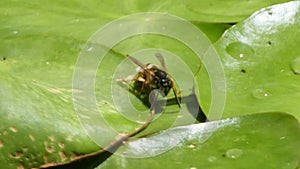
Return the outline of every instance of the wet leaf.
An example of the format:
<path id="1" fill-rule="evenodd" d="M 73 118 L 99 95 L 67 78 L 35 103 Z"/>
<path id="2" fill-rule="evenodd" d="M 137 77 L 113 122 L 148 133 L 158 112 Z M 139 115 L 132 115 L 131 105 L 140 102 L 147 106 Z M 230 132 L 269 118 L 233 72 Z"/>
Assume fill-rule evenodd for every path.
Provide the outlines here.
<path id="1" fill-rule="evenodd" d="M 247 2 L 235 2 L 240 10 L 236 14 L 234 10 L 222 9 L 224 4 L 215 1 L 207 2 L 213 4 L 213 9 L 216 13 L 206 13 L 198 15 L 199 11 L 193 11 L 197 6 L 185 2 L 186 9 L 191 11 L 185 15 L 185 10 L 179 10 L 183 7 L 181 1 L 164 1 L 164 3 L 155 3 L 149 6 L 148 2 L 122 1 L 89 1 L 85 2 L 77 1 L 66 2 L 62 1 L 41 1 L 37 0 L 27 1 L 17 0 L 15 1 L 0 1 L 0 19 L 1 23 L 0 32 L 0 142 L 0 160 L 1 168 L 12 169 L 37 167 L 43 165 L 68 162 L 81 155 L 87 154 L 98 151 L 101 147 L 93 142 L 82 129 L 73 107 L 72 92 L 79 93 L 85 91 L 77 89 L 72 89 L 72 76 L 78 55 L 88 38 L 103 25 L 117 18 L 138 12 L 155 11 L 166 12 L 169 7 L 172 15 L 182 12 L 184 18 L 191 20 L 201 29 L 208 34 L 209 38 L 213 41 L 217 40 L 221 34 L 228 26 L 227 24 L 212 24 L 212 22 L 235 22 L 247 16 L 254 10 L 280 1 L 265 2 L 256 0 L 249 10 L 245 10 L 248 6 Z M 186 48 L 176 42 L 172 42 L 159 36 L 160 41 L 157 43 L 157 37 L 134 37 L 123 44 L 118 44 L 105 59 L 103 66 L 107 70 L 98 74 L 96 91 L 97 101 L 101 104 L 105 101 L 111 101 L 106 96 L 101 94 L 101 89 L 109 89 L 110 85 L 105 78 L 111 78 L 113 74 L 113 68 L 125 58 L 119 54 L 126 54 L 145 47 L 165 47 L 182 57 L 195 73 L 200 63 L 192 58 L 193 53 L 185 50 Z M 112 125 L 118 130 L 124 132 L 129 132 L 141 125 L 120 116 L 116 110 L 112 108 L 110 104 L 103 104 L 100 109 Z M 156 121 L 145 133 L 169 128 L 177 114 L 165 113 L 160 121 Z M 291 68 L 297 73 L 298 64 L 291 64 Z M 204 1 L 204 8 L 211 5 Z M 95 161 L 91 158 L 87 166 Z M 98 137 L 104 137 L 100 131 Z M 170 69 L 173 62 L 168 62 Z M 169 112 L 176 108 L 170 107 Z M 93 126 L 96 131 L 99 126 Z M 105 156 L 98 157 L 106 160 Z M 232 3 L 226 5 L 231 7 Z M 133 72 L 135 67 L 131 66 Z"/>
<path id="2" fill-rule="evenodd" d="M 230 28 L 215 45 L 219 54 L 225 70 L 227 87 L 226 94 L 227 95 L 225 111 L 223 117 L 229 117 L 256 112 L 278 111 L 290 113 L 300 119 L 300 108 L 298 102 L 300 98 L 299 90 L 300 82 L 300 78 L 298 70 L 300 51 L 297 45 L 300 39 L 298 29 L 300 24 L 299 9 L 300 5 L 299 1 L 295 1 L 269 7 L 254 14 L 244 21 Z M 210 84 L 205 82 L 206 74 L 204 71 L 199 76 L 199 82 L 203 82 L 201 92 L 201 102 L 205 110 L 208 110 L 210 93 Z"/>
<path id="3" fill-rule="evenodd" d="M 280 113 L 264 113 L 260 114 L 256 114 L 239 117 L 225 119 L 218 121 L 179 127 L 170 129 L 150 137 L 130 142 L 124 147 L 119 150 L 121 155 L 114 155 L 96 169 L 117 168 L 144 168 L 151 169 L 163 167 L 167 169 L 180 168 L 209 168 L 213 169 L 228 168 L 241 168 L 254 169 L 258 166 L 267 169 L 277 168 L 288 169 L 293 169 L 298 165 L 300 154 L 300 130 L 298 121 L 291 115 Z M 181 141 L 177 144 L 173 145 L 177 140 Z M 248 161 L 256 161 L 251 163 Z"/>
<path id="4" fill-rule="evenodd" d="M 152 2 L 144 0 L 143 1 L 137 0 L 130 0 L 123 4 L 128 11 L 143 12 L 147 11 L 150 12 L 167 12 L 192 21 L 209 22 L 228 23 L 228 22 L 232 23 L 240 21 L 244 19 L 257 10 L 274 4 L 286 2 L 288 1 L 284 0 L 272 0 L 266 1 L 254 0 L 250 1 L 230 0 L 225 1 L 211 0 L 200 0 L 196 1 L 192 0 L 187 0 L 183 2 L 179 0 L 167 1 L 163 1 L 163 0 Z"/>

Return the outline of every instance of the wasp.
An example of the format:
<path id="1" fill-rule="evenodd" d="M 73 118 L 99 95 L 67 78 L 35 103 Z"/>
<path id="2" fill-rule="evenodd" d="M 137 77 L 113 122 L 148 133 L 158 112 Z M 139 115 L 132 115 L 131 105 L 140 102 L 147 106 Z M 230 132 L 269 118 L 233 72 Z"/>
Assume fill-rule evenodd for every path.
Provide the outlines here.
<path id="1" fill-rule="evenodd" d="M 127 55 L 127 59 L 128 58 L 139 67 L 139 70 L 136 76 L 132 79 L 133 83 L 133 84 L 131 92 L 135 93 L 141 100 L 145 99 L 146 98 L 147 100 L 152 90 L 158 89 L 160 93 L 163 97 L 166 97 L 171 89 L 172 89 L 175 97 L 176 103 L 178 104 L 179 108 L 181 107 L 179 99 L 177 95 L 179 93 L 176 88 L 175 83 L 173 79 L 167 72 L 165 61 L 163 57 L 160 53 L 156 53 L 155 55 L 159 61 L 161 65 L 162 69 L 157 65 L 151 63 L 145 64 L 142 63 L 135 58 L 130 56 L 131 55 Z"/>

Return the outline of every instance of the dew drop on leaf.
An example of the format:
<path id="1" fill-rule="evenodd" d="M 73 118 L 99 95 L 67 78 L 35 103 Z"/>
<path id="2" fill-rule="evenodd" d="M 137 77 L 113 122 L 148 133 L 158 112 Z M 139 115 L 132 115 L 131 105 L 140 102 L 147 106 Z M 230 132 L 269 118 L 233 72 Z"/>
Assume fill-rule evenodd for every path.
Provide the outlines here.
<path id="1" fill-rule="evenodd" d="M 236 158 L 240 157 L 243 153 L 244 152 L 240 149 L 234 148 L 235 149 L 231 149 L 225 152 L 227 153 L 226 154 L 225 153 L 226 157 L 231 158 Z"/>
<path id="2" fill-rule="evenodd" d="M 93 50 L 93 47 L 90 47 L 86 50 L 89 52 Z"/>
<path id="3" fill-rule="evenodd" d="M 283 136 L 278 139 L 283 140 L 287 138 Z"/>
<path id="4" fill-rule="evenodd" d="M 213 162 L 217 160 L 217 157 L 213 156 L 209 156 L 211 157 L 208 157 L 208 161 L 211 162 Z"/>
<path id="5" fill-rule="evenodd" d="M 188 148 L 192 148 L 192 149 L 196 147 L 196 145 L 192 144 L 188 145 Z"/>
<path id="6" fill-rule="evenodd" d="M 291 63 L 290 66 L 294 74 L 300 75 L 300 57 L 295 58 Z"/>
<path id="7" fill-rule="evenodd" d="M 226 52 L 234 58 L 236 59 L 240 59 L 244 60 L 250 58 L 254 55 L 254 51 L 253 48 L 246 44 L 239 42 L 235 42 L 230 44 L 226 47 Z"/>
<path id="8" fill-rule="evenodd" d="M 256 89 L 252 91 L 252 96 L 257 99 L 264 99 L 272 95 L 271 94 L 271 93 L 263 89 Z"/>

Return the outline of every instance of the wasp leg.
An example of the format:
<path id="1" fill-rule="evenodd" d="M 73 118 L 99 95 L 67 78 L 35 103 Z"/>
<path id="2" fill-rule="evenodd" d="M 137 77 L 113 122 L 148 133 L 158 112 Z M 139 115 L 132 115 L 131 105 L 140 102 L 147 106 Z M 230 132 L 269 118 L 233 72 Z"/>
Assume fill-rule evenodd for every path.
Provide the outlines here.
<path id="1" fill-rule="evenodd" d="M 133 76 L 129 76 L 125 78 L 120 78 L 116 79 L 117 83 L 125 90 L 126 90 L 130 89 L 131 85 L 130 84 L 131 80 L 132 82 Z"/>
<path id="2" fill-rule="evenodd" d="M 180 109 L 181 107 L 181 105 L 178 97 L 176 93 L 176 89 L 175 91 L 173 87 L 172 89 L 173 89 L 174 96 L 175 94 L 176 101 L 179 107 Z"/>
<path id="3" fill-rule="evenodd" d="M 134 90 L 139 92 L 137 94 L 135 91 L 135 95 L 137 96 L 140 96 L 145 94 L 144 89 L 145 91 L 145 83 L 146 83 L 145 79 L 144 79 L 138 75 L 132 80 L 133 84 L 132 89 L 134 89 Z"/>
<path id="4" fill-rule="evenodd" d="M 131 75 L 130 75 L 125 78 L 119 78 L 115 80 L 118 82 L 120 82 L 128 84 L 130 82 L 135 78 Z"/>
<path id="5" fill-rule="evenodd" d="M 180 105 L 179 96 L 178 98 L 177 94 L 181 94 L 181 92 L 179 91 L 177 91 L 175 84 L 172 78 L 170 78 L 170 79 L 172 83 L 172 89 L 175 96 L 176 101 L 179 107 L 180 109 L 181 107 L 181 103 Z"/>

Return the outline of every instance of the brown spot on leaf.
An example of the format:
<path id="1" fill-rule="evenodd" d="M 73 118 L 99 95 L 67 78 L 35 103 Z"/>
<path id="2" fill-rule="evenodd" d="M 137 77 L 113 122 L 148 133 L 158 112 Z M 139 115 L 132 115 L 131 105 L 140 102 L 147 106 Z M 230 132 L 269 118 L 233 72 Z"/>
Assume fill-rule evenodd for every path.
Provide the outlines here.
<path id="1" fill-rule="evenodd" d="M 10 157 L 16 159 L 20 159 L 23 155 L 23 153 L 19 151 L 18 152 L 12 153 L 11 152 Z"/>
<path id="2" fill-rule="evenodd" d="M 19 164 L 18 167 L 18 169 L 24 169 L 26 168 L 22 165 L 24 164 Z"/>
<path id="3" fill-rule="evenodd" d="M 63 149 L 65 145 L 64 143 L 60 142 L 58 144 L 61 149 Z"/>
<path id="4" fill-rule="evenodd" d="M 55 141 L 55 137 L 53 136 L 49 136 L 49 138 L 53 143 Z"/>
<path id="5" fill-rule="evenodd" d="M 66 154 L 62 151 L 60 151 L 59 154 L 60 156 L 62 161 L 65 161 L 67 159 Z"/>
<path id="6" fill-rule="evenodd" d="M 47 152 L 51 153 L 55 151 L 55 148 L 52 146 L 47 146 L 45 147 Z"/>
<path id="7" fill-rule="evenodd" d="M 48 153 L 51 153 L 55 151 L 55 147 L 53 145 L 49 145 L 47 141 L 44 141 L 45 149 Z"/>
<path id="8" fill-rule="evenodd" d="M 72 154 L 70 158 L 71 158 L 71 160 L 77 159 L 78 156 L 76 154 Z"/>
<path id="9" fill-rule="evenodd" d="M 10 130 L 15 133 L 19 130 L 16 129 L 16 127 L 10 127 Z"/>
<path id="10" fill-rule="evenodd" d="M 4 145 L 2 140 L 0 138 L 0 148 L 4 146 L 2 145 Z"/>
<path id="11" fill-rule="evenodd" d="M 32 141 L 35 141 L 35 137 L 31 134 L 29 136 Z"/>

